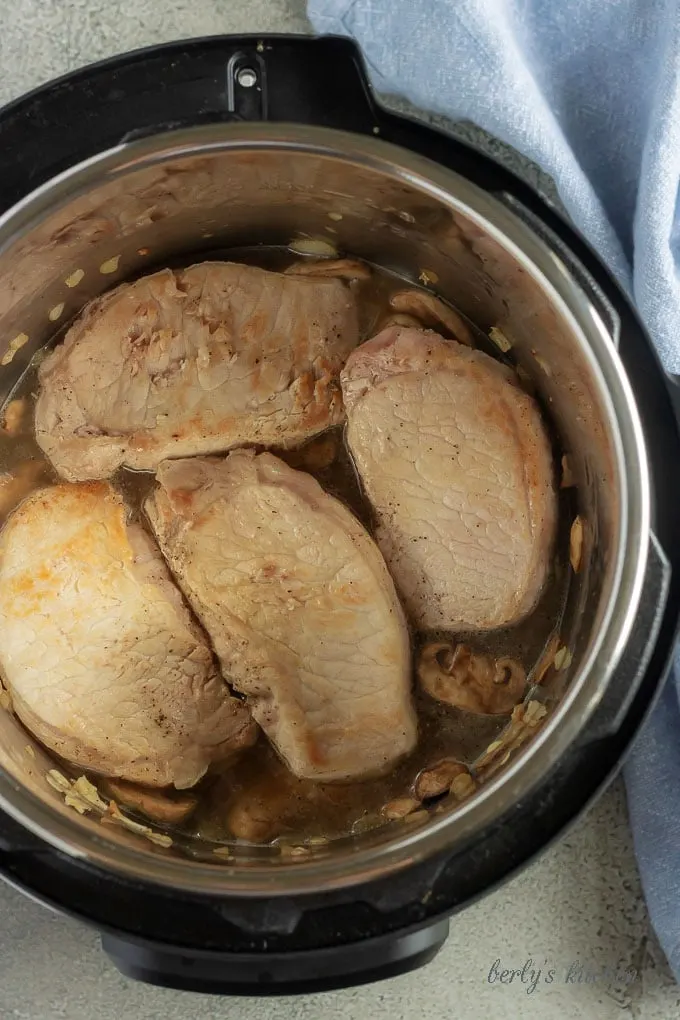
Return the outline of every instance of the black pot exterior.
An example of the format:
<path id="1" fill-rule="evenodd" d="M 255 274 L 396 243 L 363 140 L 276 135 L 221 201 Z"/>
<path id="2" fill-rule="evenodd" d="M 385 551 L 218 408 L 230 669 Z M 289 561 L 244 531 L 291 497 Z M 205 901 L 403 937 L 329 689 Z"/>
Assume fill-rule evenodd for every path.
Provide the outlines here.
<path id="1" fill-rule="evenodd" d="M 680 501 L 680 444 L 677 387 L 664 375 L 654 350 L 627 299 L 587 245 L 559 215 L 513 174 L 463 143 L 415 121 L 392 114 L 373 100 L 357 48 L 343 38 L 271 37 L 215 37 L 144 50 L 81 70 L 34 92 L 0 112 L 0 210 L 6 210 L 39 185 L 82 160 L 129 139 L 206 122 L 264 120 L 333 127 L 361 134 L 375 134 L 465 175 L 541 229 L 601 307 L 605 321 L 613 308 L 620 325 L 619 352 L 635 394 L 647 441 L 653 488 L 653 543 L 638 620 L 625 655 L 603 701 L 572 748 L 527 800 L 515 806 L 470 848 L 352 891 L 316 894 L 289 900 L 231 900 L 175 892 L 101 871 L 52 849 L 8 818 L 0 818 L 0 868 L 7 880 L 56 908 L 86 921 L 102 931 L 105 950 L 125 974 L 158 984 L 226 994 L 269 994 L 319 990 L 375 980 L 418 967 L 433 957 L 447 936 L 448 916 L 496 886 L 542 850 L 571 823 L 613 775 L 658 692 L 671 659 L 680 605 L 680 530 L 673 518 Z"/>

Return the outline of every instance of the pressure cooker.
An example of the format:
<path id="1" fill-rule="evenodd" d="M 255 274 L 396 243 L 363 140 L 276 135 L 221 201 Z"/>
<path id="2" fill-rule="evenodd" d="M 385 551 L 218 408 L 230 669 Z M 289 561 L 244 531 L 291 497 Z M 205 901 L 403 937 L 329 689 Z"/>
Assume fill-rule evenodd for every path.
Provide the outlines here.
<path id="1" fill-rule="evenodd" d="M 483 331 L 499 326 L 560 435 L 578 490 L 585 567 L 570 591 L 565 633 L 571 663 L 545 683 L 546 717 L 472 798 L 416 827 L 375 829 L 290 858 L 261 847 L 221 860 L 196 842 L 179 847 L 153 844 L 134 831 L 73 810 L 45 778 L 53 762 L 6 708 L 0 711 L 0 870 L 5 880 L 58 911 L 77 918 L 99 930 L 104 950 L 124 974 L 156 984 L 224 994 L 268 994 L 315 991 L 377 980 L 421 966 L 438 953 L 455 913 L 508 878 L 564 831 L 613 775 L 655 699 L 669 667 L 680 610 L 680 445 L 677 384 L 664 371 L 628 299 L 586 243 L 552 206 L 511 173 L 462 141 L 385 108 L 372 95 L 360 54 L 350 41 L 333 37 L 256 36 L 197 39 L 134 52 L 65 76 L 0 111 L 0 354 L 0 397 L 8 398 L 31 359 L 62 323 L 111 285 L 174 261 L 253 244 L 287 245 L 292 237 L 327 238 L 335 247 L 415 281 L 424 277 Z"/>

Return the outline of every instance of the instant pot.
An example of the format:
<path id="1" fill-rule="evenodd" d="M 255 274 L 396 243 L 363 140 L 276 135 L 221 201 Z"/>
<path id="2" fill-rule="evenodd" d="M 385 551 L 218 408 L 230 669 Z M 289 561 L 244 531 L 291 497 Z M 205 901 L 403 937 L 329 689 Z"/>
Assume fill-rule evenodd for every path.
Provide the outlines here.
<path id="1" fill-rule="evenodd" d="M 197 840 L 167 848 L 89 812 L 81 816 L 44 778 L 53 763 L 5 707 L 0 714 L 0 870 L 7 881 L 55 909 L 85 921 L 100 931 L 104 949 L 124 974 L 158 984 L 228 994 L 267 994 L 309 991 L 371 981 L 421 966 L 434 956 L 447 936 L 451 915 L 504 880 L 560 834 L 611 777 L 654 700 L 669 666 L 680 608 L 680 446 L 676 382 L 666 376 L 629 302 L 591 250 L 564 220 L 526 185 L 467 144 L 383 108 L 372 96 L 358 51 L 345 39 L 272 36 L 194 40 L 133 53 L 67 76 L 8 106 L 0 116 L 0 395 L 7 398 L 36 350 L 89 300 L 120 281 L 157 267 L 256 244 L 287 245 L 293 237 L 313 238 L 423 283 L 455 304 L 486 333 L 495 326 L 557 430 L 576 484 L 574 509 L 583 521 L 582 566 L 574 577 L 560 637 L 569 650 L 568 668 L 549 670 L 539 692 L 548 712 L 528 740 L 516 742 L 471 798 L 414 826 L 390 825 L 286 858 L 270 847 L 244 846 L 222 860 Z"/>

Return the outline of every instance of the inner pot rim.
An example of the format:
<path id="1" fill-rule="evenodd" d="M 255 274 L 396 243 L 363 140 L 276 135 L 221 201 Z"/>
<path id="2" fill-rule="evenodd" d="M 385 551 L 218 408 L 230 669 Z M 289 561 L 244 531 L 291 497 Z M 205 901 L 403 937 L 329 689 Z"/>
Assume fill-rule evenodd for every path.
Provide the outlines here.
<path id="1" fill-rule="evenodd" d="M 381 845 L 341 851 L 319 859 L 278 861 L 274 867 L 236 867 L 183 860 L 108 840 L 102 827 L 74 816 L 73 820 L 20 786 L 12 776 L 0 768 L 0 808 L 54 848 L 106 870 L 187 891 L 242 895 L 288 895 L 353 886 L 401 869 L 444 851 L 452 855 L 534 788 L 565 752 L 597 707 L 626 646 L 639 603 L 647 560 L 650 525 L 650 481 L 643 434 L 632 390 L 603 321 L 557 255 L 504 204 L 463 177 L 427 159 L 377 138 L 367 138 L 328 128 L 308 128 L 297 125 L 217 124 L 171 132 L 125 143 L 70 168 L 32 192 L 0 217 L 0 254 L 59 208 L 95 185 L 172 160 L 216 151 L 264 149 L 302 152 L 368 168 L 403 183 L 469 218 L 508 251 L 535 280 L 579 340 L 597 383 L 612 433 L 621 521 L 609 581 L 609 597 L 599 634 L 593 637 L 589 653 L 565 695 L 525 750 L 452 815 L 435 818 L 419 831 L 414 830 Z"/>

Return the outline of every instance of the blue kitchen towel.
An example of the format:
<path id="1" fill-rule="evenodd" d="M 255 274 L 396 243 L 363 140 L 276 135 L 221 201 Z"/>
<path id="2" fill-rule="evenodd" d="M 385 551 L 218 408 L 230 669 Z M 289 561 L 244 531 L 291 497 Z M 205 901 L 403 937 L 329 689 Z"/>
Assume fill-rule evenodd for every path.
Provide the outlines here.
<path id="1" fill-rule="evenodd" d="M 471 120 L 531 159 L 552 176 L 569 215 L 633 297 L 669 372 L 680 372 L 680 209 L 677 204 L 680 175 L 680 0 L 308 0 L 309 17 L 318 32 L 354 36 L 362 49 L 376 90 L 405 97 L 419 107 L 454 118 Z M 680 981 L 680 687 L 676 672 L 627 760 L 626 781 L 637 856 L 653 924 L 676 976 Z"/>

